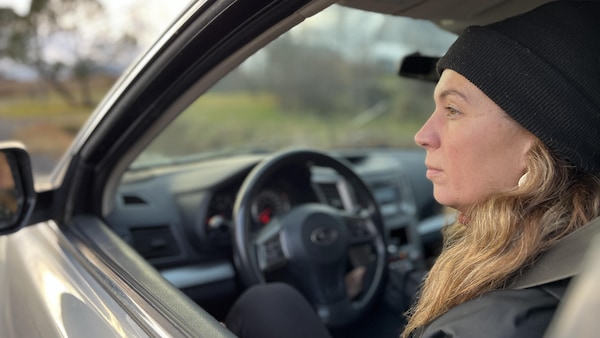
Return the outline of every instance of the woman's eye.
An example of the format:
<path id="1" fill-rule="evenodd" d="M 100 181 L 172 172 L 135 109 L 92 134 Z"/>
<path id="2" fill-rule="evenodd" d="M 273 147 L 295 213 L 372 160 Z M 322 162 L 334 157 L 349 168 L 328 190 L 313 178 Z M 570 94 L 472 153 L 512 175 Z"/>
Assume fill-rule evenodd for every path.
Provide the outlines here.
<path id="1" fill-rule="evenodd" d="M 454 108 L 452 107 L 446 107 L 446 117 L 451 118 L 453 118 L 457 116 L 457 115 L 461 113 Z"/>

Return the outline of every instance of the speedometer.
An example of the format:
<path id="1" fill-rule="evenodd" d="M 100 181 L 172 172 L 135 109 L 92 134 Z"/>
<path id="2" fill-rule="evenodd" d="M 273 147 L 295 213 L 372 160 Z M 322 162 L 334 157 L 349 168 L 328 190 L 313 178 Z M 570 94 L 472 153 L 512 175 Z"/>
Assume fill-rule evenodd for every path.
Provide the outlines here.
<path id="1" fill-rule="evenodd" d="M 268 189 L 260 192 L 254 199 L 251 207 L 251 211 L 255 222 L 261 225 L 268 224 L 274 217 L 287 211 L 290 209 L 290 204 L 288 196 L 285 192 L 278 192 L 274 190 Z"/>

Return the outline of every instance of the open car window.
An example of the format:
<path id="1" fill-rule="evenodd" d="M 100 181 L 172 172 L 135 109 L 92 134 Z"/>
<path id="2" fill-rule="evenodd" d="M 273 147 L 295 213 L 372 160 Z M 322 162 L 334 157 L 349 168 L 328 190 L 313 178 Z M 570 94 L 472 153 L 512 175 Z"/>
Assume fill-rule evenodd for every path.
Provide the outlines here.
<path id="1" fill-rule="evenodd" d="M 397 77 L 398 68 L 402 57 L 415 53 L 434 56 L 442 55 L 456 37 L 429 22 L 362 11 L 335 5 L 310 18 L 254 54 L 193 103 L 143 151 L 131 165 L 132 170 L 244 153 L 262 153 L 289 147 L 309 147 L 322 150 L 412 146 L 414 134 L 430 114 L 433 108 L 432 98 L 434 83 Z"/>

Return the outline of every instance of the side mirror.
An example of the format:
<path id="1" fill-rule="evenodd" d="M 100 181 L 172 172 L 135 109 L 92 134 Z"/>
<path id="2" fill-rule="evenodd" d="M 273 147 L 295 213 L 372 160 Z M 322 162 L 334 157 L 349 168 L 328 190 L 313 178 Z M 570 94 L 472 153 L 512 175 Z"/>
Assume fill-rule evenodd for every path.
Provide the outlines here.
<path id="1" fill-rule="evenodd" d="M 415 53 L 406 56 L 402 59 L 398 75 L 402 77 L 412 78 L 437 83 L 440 77 L 436 67 L 439 57 L 433 57 L 421 55 L 420 53 Z"/>
<path id="2" fill-rule="evenodd" d="M 0 142 L 0 234 L 7 234 L 16 231 L 26 224 L 33 209 L 35 202 L 35 195 L 32 172 L 29 155 L 22 144 L 17 142 Z"/>

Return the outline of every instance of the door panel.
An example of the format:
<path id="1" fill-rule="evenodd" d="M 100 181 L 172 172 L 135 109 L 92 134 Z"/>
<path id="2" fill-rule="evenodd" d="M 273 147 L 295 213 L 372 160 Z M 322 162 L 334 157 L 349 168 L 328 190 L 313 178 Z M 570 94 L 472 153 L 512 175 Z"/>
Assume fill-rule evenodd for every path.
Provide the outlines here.
<path id="1" fill-rule="evenodd" d="M 57 225 L 51 221 L 30 226 L 14 234 L 0 238 L 0 285 L 3 297 L 0 319 L 0 337 L 62 337 L 66 336 L 81 337 L 112 337 L 117 336 L 140 337 L 148 336 L 142 329 L 116 301 L 111 297 L 79 262 L 73 250 L 57 230 Z"/>

